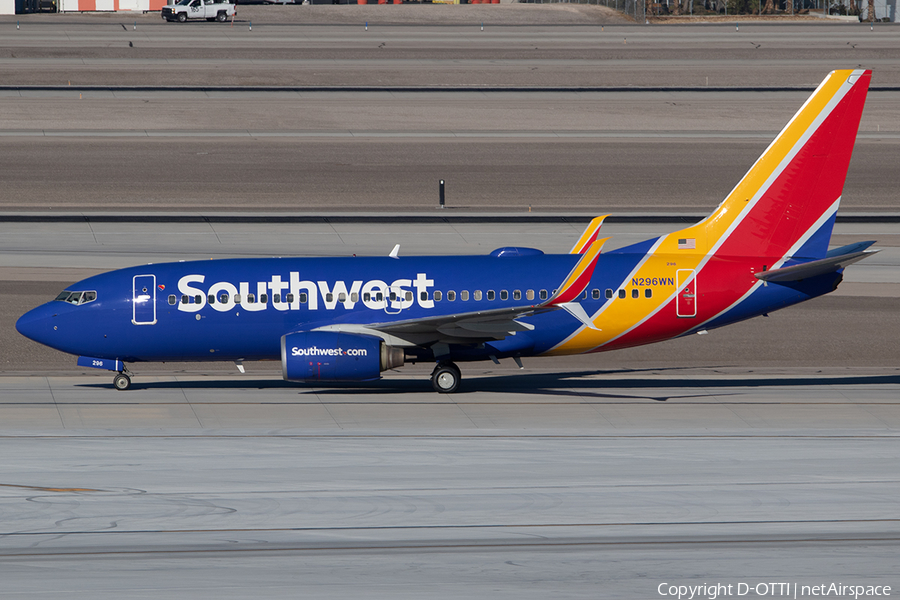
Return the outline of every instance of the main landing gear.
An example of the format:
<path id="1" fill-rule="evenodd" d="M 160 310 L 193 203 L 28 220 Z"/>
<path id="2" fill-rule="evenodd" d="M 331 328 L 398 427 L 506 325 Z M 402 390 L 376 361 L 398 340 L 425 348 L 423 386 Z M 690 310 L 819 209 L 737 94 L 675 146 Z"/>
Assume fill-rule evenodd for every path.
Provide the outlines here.
<path id="1" fill-rule="evenodd" d="M 440 393 L 453 393 L 458 390 L 461 379 L 461 374 L 459 369 L 453 362 L 447 361 L 441 361 L 436 366 L 431 376 L 431 379 L 434 390 Z"/>
<path id="2" fill-rule="evenodd" d="M 117 373 L 113 380 L 113 384 L 115 388 L 120 391 L 124 391 L 130 389 L 132 383 L 130 376 L 132 374 L 127 371 L 122 371 Z"/>

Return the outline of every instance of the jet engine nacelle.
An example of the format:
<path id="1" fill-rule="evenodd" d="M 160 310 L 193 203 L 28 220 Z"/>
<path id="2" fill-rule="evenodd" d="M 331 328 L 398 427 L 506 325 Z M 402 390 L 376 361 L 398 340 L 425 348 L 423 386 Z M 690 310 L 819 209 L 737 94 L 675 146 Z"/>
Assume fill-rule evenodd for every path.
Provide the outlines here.
<path id="1" fill-rule="evenodd" d="M 404 353 L 402 349 L 389 346 L 376 336 L 328 331 L 295 332 L 283 336 L 281 346 L 283 373 L 284 379 L 290 381 L 365 381 L 379 379 L 381 371 L 402 366 L 404 362 Z"/>

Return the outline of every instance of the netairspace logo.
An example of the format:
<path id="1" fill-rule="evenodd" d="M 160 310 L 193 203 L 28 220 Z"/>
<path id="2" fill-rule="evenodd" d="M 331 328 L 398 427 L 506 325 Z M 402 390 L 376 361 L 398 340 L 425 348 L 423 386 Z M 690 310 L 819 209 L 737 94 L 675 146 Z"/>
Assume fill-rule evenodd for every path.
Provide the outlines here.
<path id="1" fill-rule="evenodd" d="M 835 597 L 851 598 L 882 597 L 891 596 L 892 587 L 879 585 L 847 585 L 840 583 L 823 583 L 816 585 L 802 585 L 795 582 L 766 582 L 753 584 L 742 582 L 731 584 L 718 583 L 714 584 L 690 585 L 672 584 L 665 582 L 658 585 L 657 591 L 659 595 L 685 600 L 700 599 L 714 600 L 726 597 L 783 597 L 796 598 Z"/>
<path id="2" fill-rule="evenodd" d="M 344 356 L 363 357 L 367 356 L 367 349 L 351 348 L 345 350 L 341 348 L 320 348 L 315 346 L 307 348 L 302 348 L 294 346 L 291 351 L 291 355 L 295 357 L 329 357 Z"/>

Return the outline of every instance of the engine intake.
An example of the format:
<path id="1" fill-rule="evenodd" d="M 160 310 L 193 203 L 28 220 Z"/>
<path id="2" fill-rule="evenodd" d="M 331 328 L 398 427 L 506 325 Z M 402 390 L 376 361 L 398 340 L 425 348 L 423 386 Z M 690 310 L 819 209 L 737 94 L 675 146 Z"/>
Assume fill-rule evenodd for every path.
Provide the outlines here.
<path id="1" fill-rule="evenodd" d="M 381 338 L 369 335 L 322 331 L 290 333 L 282 337 L 281 348 L 283 372 L 283 378 L 288 381 L 367 381 L 379 379 L 381 371 L 402 366 L 404 362 L 404 353 L 402 349 L 386 345 Z"/>

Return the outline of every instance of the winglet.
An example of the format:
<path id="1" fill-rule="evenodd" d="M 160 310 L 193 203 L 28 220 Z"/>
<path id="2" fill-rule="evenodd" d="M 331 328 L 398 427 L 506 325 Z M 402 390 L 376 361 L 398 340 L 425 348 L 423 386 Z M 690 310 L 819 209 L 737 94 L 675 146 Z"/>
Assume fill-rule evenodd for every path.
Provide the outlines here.
<path id="1" fill-rule="evenodd" d="M 582 255 L 582 257 L 557 290 L 556 294 L 547 301 L 543 306 L 550 306 L 568 303 L 576 299 L 586 288 L 590 281 L 603 245 L 610 238 L 605 238 L 591 243 Z"/>
<path id="2" fill-rule="evenodd" d="M 584 254 L 585 252 L 596 239 L 603 222 L 609 215 L 603 215 L 595 218 L 591 221 L 579 239 L 571 249 L 570 254 Z"/>

